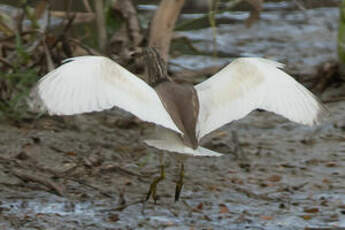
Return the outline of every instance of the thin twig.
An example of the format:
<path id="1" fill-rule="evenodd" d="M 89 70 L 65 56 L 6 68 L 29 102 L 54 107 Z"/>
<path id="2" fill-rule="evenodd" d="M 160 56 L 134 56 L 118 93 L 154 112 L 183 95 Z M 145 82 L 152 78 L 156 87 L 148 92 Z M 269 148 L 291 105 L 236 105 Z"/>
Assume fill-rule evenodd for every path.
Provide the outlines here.
<path id="1" fill-rule="evenodd" d="M 114 196 L 113 196 L 107 192 L 106 192 L 99 188 L 90 184 L 80 181 L 80 180 L 68 177 L 61 177 L 68 180 L 73 181 L 85 186 L 93 189 L 97 191 L 101 194 L 105 196 L 106 197 L 110 198 L 114 198 Z"/>
<path id="2" fill-rule="evenodd" d="M 14 67 L 11 63 L 4 58 L 2 57 L 0 57 L 0 63 L 1 61 L 4 65 L 8 66 L 8 67 L 13 69 Z"/>
<path id="3" fill-rule="evenodd" d="M 42 41 L 44 49 L 44 51 L 46 59 L 47 67 L 49 71 L 53 71 L 51 70 L 55 69 L 55 67 L 52 59 L 51 54 L 46 43 L 44 39 Z"/>
<path id="4" fill-rule="evenodd" d="M 280 201 L 280 199 L 278 198 L 274 198 L 270 197 L 265 194 L 257 194 L 247 190 L 241 187 L 237 186 L 234 184 L 233 183 L 231 187 L 235 190 L 240 193 L 244 193 L 247 196 L 251 198 L 262 200 L 271 201 Z"/>
<path id="5" fill-rule="evenodd" d="M 334 103 L 342 101 L 345 101 L 345 97 L 338 97 L 336 98 L 332 98 L 327 100 L 323 100 L 323 103 L 327 104 L 328 103 Z"/>
<path id="6" fill-rule="evenodd" d="M 64 193 L 61 185 L 59 185 L 49 179 L 42 176 L 36 175 L 31 172 L 24 172 L 17 170 L 12 170 L 13 174 L 24 181 L 30 181 L 38 183 L 43 185 L 55 191 L 58 195 L 63 196 L 64 196 Z"/>
<path id="7" fill-rule="evenodd" d="M 99 47 L 102 52 L 104 53 L 107 42 L 107 36 L 105 23 L 104 10 L 104 1 L 102 0 L 95 0 L 95 5 L 96 19 L 97 23 L 98 35 Z"/>
<path id="8" fill-rule="evenodd" d="M 144 37 L 143 33 L 141 30 L 140 24 L 135 6 L 131 0 L 124 0 L 120 1 L 116 1 L 116 6 L 113 7 L 120 8 L 117 10 L 119 10 L 125 19 L 127 23 L 126 22 L 129 31 L 128 33 L 131 41 L 133 42 L 132 46 L 135 48 L 139 46 L 142 41 Z"/>
<path id="9" fill-rule="evenodd" d="M 23 24 L 25 16 L 25 12 L 24 7 L 26 6 L 23 6 L 23 8 L 19 10 L 18 15 L 16 17 L 16 25 L 17 33 L 20 34 L 22 33 L 23 29 Z"/>
<path id="10" fill-rule="evenodd" d="M 90 54 L 94 55 L 101 56 L 102 54 L 95 50 L 89 47 L 78 40 L 76 39 L 68 38 L 70 39 L 66 39 L 69 41 L 76 44 L 77 45 L 88 52 Z"/>
<path id="11" fill-rule="evenodd" d="M 88 0 L 84 0 L 82 1 L 85 8 L 88 12 L 92 12 L 92 9 L 90 5 Z"/>
<path id="12" fill-rule="evenodd" d="M 214 0 L 216 1 L 208 1 L 209 5 L 209 10 L 210 12 L 208 16 L 209 23 L 212 30 L 212 34 L 213 52 L 213 56 L 217 57 L 217 31 L 215 15 L 217 14 L 218 4 L 218 0 Z"/>
<path id="13" fill-rule="evenodd" d="M 139 200 L 138 200 L 126 203 L 126 204 L 119 205 L 119 206 L 109 210 L 110 211 L 122 211 L 126 208 L 130 206 L 135 205 L 140 203 L 144 203 L 146 201 L 143 199 Z"/>

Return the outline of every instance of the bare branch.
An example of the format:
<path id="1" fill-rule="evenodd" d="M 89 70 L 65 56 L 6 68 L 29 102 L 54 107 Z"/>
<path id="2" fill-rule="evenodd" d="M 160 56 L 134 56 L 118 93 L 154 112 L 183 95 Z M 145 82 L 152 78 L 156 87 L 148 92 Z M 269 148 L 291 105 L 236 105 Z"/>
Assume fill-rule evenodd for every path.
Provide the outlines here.
<path id="1" fill-rule="evenodd" d="M 155 13 L 151 23 L 149 41 L 149 46 L 154 47 L 158 49 L 165 62 L 168 60 L 168 57 L 173 30 L 177 19 L 182 8 L 184 4 L 185 0 L 177 0 L 173 1 L 169 0 L 162 0 L 159 7 Z"/>
<path id="2" fill-rule="evenodd" d="M 88 12 L 92 12 L 92 9 L 90 5 L 88 0 L 84 0 L 82 1 L 85 8 Z"/>
<path id="3" fill-rule="evenodd" d="M 104 1 L 102 0 L 95 0 L 95 4 L 96 16 L 97 25 L 98 33 L 99 47 L 101 51 L 105 51 L 106 46 L 107 42 L 107 38 L 105 21 L 104 12 Z"/>

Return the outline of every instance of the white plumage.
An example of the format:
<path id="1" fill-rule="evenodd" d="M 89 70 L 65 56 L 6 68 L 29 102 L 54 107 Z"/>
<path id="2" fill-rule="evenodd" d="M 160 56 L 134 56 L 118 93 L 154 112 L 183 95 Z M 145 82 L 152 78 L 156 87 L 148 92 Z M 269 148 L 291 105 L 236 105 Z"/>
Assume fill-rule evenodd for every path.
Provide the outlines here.
<path id="1" fill-rule="evenodd" d="M 166 151 L 179 153 L 192 155 L 197 156 L 219 156 L 223 155 L 219 153 L 202 147 L 198 145 L 198 148 L 194 149 L 183 144 L 182 140 L 181 139 L 177 133 L 168 129 L 157 127 L 156 128 L 154 135 L 153 133 L 154 138 L 152 139 L 145 140 L 144 143 L 148 145 L 156 148 L 162 150 L 166 150 Z"/>
<path id="2" fill-rule="evenodd" d="M 116 106 L 133 114 L 144 121 L 155 123 L 171 130 L 181 133 L 172 120 L 167 112 L 164 108 L 160 99 L 154 90 L 143 81 L 116 63 L 106 57 L 92 56 L 82 56 L 65 60 L 65 64 L 50 72 L 41 79 L 35 89 L 34 94 L 38 94 L 40 100 L 35 103 L 39 107 L 46 108 L 51 115 L 70 115 L 105 110 Z"/>
<path id="3" fill-rule="evenodd" d="M 160 149 L 179 153 L 203 156 L 218 156 L 222 154 L 200 147 L 193 149 L 184 145 L 179 135 L 183 134 L 177 127 L 166 110 L 155 90 L 143 81 L 113 61 L 104 57 L 85 56 L 68 59 L 66 63 L 49 73 L 40 80 L 33 92 L 36 97 L 35 105 L 47 109 L 50 114 L 63 115 L 68 115 L 105 110 L 116 106 L 131 113 L 145 121 L 154 123 L 165 128 L 159 130 L 155 139 L 144 141 L 149 145 Z M 197 136 L 199 140 L 207 134 L 228 123 L 242 118 L 252 111 L 259 108 L 276 113 L 296 122 L 309 125 L 317 124 L 326 112 L 325 108 L 312 93 L 280 69 L 283 65 L 276 62 L 260 58 L 239 58 L 234 61 L 209 79 L 195 86 L 199 101 L 200 107 L 197 124 Z"/>
<path id="4" fill-rule="evenodd" d="M 197 91 L 201 106 L 200 107 L 198 127 L 199 139 L 205 135 L 230 122 L 244 117 L 252 111 L 256 109 L 263 109 L 283 116 L 295 122 L 308 125 L 313 125 L 319 123 L 322 115 L 327 111 L 311 92 L 279 68 L 284 68 L 283 64 L 269 60 L 260 58 L 238 58 L 216 74 L 211 78 L 195 86 Z"/>

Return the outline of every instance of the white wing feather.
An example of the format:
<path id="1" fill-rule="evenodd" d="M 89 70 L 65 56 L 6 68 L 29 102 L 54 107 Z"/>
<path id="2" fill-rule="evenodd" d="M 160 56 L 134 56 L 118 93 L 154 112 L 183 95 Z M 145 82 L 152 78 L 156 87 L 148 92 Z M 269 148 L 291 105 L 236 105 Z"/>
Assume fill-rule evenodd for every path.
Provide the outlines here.
<path id="1" fill-rule="evenodd" d="M 155 123 L 179 133 L 182 133 L 176 126 L 165 109 L 159 97 L 152 87 L 116 63 L 106 57 L 94 56 L 85 56 L 66 59 L 69 61 L 46 75 L 40 80 L 33 93 L 36 96 L 34 105 L 47 110 L 50 114 L 63 115 L 70 115 L 96 111 L 101 111 L 116 106 L 133 114 L 144 121 Z"/>
<path id="2" fill-rule="evenodd" d="M 235 60 L 219 72 L 209 79 L 195 86 L 200 102 L 200 108 L 198 120 L 198 129 L 197 131 L 199 139 L 208 133 L 230 122 L 244 117 L 253 110 L 260 108 L 284 116 L 292 121 L 304 124 L 311 125 L 318 123 L 323 115 L 327 112 L 326 108 L 320 103 L 312 93 L 279 68 L 283 68 L 283 64 L 269 60 L 260 58 L 240 58 Z"/>

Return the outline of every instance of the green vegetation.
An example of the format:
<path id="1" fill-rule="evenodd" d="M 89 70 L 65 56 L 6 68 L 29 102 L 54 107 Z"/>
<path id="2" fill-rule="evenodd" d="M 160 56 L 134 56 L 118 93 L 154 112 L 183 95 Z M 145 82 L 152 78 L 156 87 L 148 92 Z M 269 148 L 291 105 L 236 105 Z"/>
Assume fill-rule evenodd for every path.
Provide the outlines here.
<path id="1" fill-rule="evenodd" d="M 38 72 L 37 68 L 29 68 L 27 67 L 30 61 L 30 56 L 29 52 L 25 49 L 22 43 L 21 37 L 17 33 L 16 37 L 14 58 L 13 56 L 14 63 L 11 63 L 12 67 L 10 71 L 4 72 L 0 72 L 0 93 L 1 91 L 0 100 L 0 119 L 8 118 L 12 119 L 17 120 L 23 119 L 27 114 L 27 106 L 25 100 L 29 93 L 30 89 L 37 80 L 38 78 Z"/>
<path id="2" fill-rule="evenodd" d="M 0 78 L 0 85 L 2 93 L 0 103 L 0 119 L 7 118 L 16 120 L 20 120 L 24 118 L 27 114 L 27 106 L 24 100 L 28 97 L 29 91 L 33 84 L 37 79 L 37 72 L 34 70 L 25 70 L 19 69 L 15 72 L 11 73 L 4 73 L 6 74 L 1 73 Z"/>
<path id="3" fill-rule="evenodd" d="M 345 0 L 343 0 L 340 6 L 340 17 L 339 21 L 338 40 L 338 55 L 340 66 L 341 71 L 344 72 L 345 67 Z"/>

